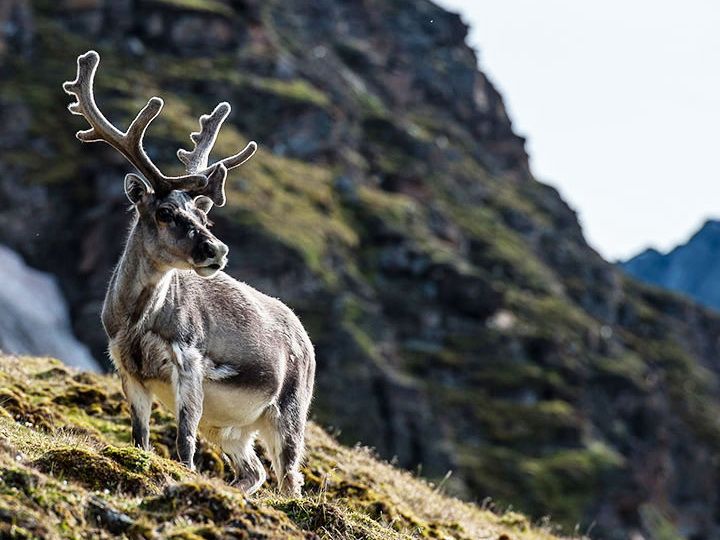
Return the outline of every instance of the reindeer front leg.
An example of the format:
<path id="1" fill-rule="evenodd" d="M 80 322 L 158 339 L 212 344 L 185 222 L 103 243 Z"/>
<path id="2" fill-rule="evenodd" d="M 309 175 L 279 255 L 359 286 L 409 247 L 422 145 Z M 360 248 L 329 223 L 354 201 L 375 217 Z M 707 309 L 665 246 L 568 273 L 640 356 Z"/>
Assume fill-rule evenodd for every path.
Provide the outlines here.
<path id="1" fill-rule="evenodd" d="M 121 377 L 123 390 L 130 407 L 131 415 L 132 437 L 132 441 L 135 446 L 145 450 L 150 450 L 149 437 L 149 426 L 152 404 L 152 395 L 140 382 L 128 375 L 124 374 Z"/>
<path id="2" fill-rule="evenodd" d="M 173 344 L 173 350 L 175 361 L 175 369 L 173 375 L 173 383 L 175 395 L 176 416 L 178 425 L 176 442 L 179 460 L 194 471 L 194 457 L 198 427 L 203 411 L 203 379 L 201 357 L 196 351 L 183 351 L 179 345 Z"/>

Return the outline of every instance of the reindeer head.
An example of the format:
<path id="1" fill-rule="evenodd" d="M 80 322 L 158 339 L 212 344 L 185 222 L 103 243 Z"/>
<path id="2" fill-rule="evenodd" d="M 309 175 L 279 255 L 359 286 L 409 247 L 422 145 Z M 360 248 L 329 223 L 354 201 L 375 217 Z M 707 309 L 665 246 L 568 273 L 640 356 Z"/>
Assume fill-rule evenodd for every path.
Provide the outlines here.
<path id="1" fill-rule="evenodd" d="M 177 156 L 185 165 L 188 174 L 174 177 L 163 175 L 142 148 L 143 138 L 148 125 L 160 113 L 164 100 L 153 96 L 124 133 L 108 121 L 96 105 L 93 92 L 93 81 L 100 59 L 97 52 L 90 51 L 77 58 L 78 69 L 76 80 L 63 83 L 65 92 L 76 97 L 77 101 L 68 106 L 71 113 L 84 116 L 92 128 L 76 133 L 77 138 L 84 142 L 106 142 L 120 152 L 141 174 L 128 174 L 125 178 L 125 192 L 138 214 L 138 230 L 141 235 L 145 254 L 159 267 L 193 269 L 201 276 L 208 277 L 225 267 L 228 248 L 210 232 L 207 214 L 213 205 L 223 206 L 225 202 L 224 185 L 228 170 L 241 165 L 253 155 L 257 148 L 256 143 L 251 142 L 239 153 L 208 166 L 208 159 L 221 125 L 230 112 L 229 103 L 220 103 L 211 114 L 200 116 L 200 132 L 190 134 L 195 147 L 192 151 L 178 150 Z"/>

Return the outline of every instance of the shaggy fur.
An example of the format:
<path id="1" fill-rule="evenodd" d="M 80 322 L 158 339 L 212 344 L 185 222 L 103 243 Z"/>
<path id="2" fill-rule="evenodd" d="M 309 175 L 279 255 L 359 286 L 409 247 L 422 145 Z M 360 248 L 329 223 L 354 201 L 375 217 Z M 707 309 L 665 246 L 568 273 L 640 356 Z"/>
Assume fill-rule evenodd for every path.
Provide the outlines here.
<path id="1" fill-rule="evenodd" d="M 122 257 L 111 278 L 101 318 L 109 339 L 109 352 L 118 370 L 131 411 L 133 444 L 149 450 L 149 423 L 153 395 L 176 413 L 178 425 L 177 448 L 180 459 L 192 469 L 198 430 L 223 450 L 235 468 L 237 484 L 249 494 L 258 489 L 267 476 L 253 446 L 257 436 L 265 444 L 282 491 L 298 496 L 302 483 L 299 465 L 303 455 L 305 426 L 314 384 L 315 359 L 312 344 L 299 320 L 286 305 L 221 272 L 227 261 L 228 248 L 210 232 L 206 214 L 214 204 L 225 204 L 224 184 L 227 170 L 244 162 L 254 151 L 254 143 L 241 152 L 208 167 L 207 159 L 221 125 L 231 108 L 221 103 L 211 115 L 200 117 L 201 131 L 191 136 L 196 148 L 189 152 L 182 150 L 177 155 L 186 165 L 188 176 L 168 177 L 160 174 L 142 150 L 142 137 L 149 122 L 146 106 L 125 134 L 112 127 L 96 107 L 92 94 L 92 81 L 99 58 L 93 51 L 78 58 L 78 78 L 64 87 L 79 100 L 70 109 L 86 117 L 92 128 L 79 137 L 83 141 L 104 140 L 122 152 L 145 177 L 128 174 L 124 188 L 135 209 L 135 216 Z"/>

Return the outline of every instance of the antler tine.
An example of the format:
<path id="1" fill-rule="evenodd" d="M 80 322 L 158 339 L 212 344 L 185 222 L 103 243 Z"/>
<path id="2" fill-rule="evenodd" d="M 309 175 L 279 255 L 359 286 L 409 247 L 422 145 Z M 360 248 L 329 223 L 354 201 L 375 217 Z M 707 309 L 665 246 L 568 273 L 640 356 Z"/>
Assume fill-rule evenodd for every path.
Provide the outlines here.
<path id="1" fill-rule="evenodd" d="M 195 132 L 191 133 L 190 137 L 194 144 L 194 149 L 191 151 L 180 149 L 176 152 L 178 157 L 186 166 L 187 173 L 196 173 L 199 171 L 207 169 L 209 156 L 217 137 L 219 131 L 231 108 L 227 102 L 220 102 L 210 115 L 202 115 L 199 120 L 200 128 L 200 132 Z"/>
<path id="2" fill-rule="evenodd" d="M 237 154 L 223 159 L 208 167 L 209 156 L 221 127 L 231 110 L 230 105 L 226 102 L 220 102 L 210 115 L 204 115 L 200 117 L 199 122 L 201 128 L 200 132 L 192 132 L 190 138 L 196 144 L 192 151 L 180 149 L 177 153 L 178 158 L 186 165 L 186 172 L 194 174 L 201 174 L 208 176 L 221 164 L 228 170 L 238 167 L 248 160 L 257 151 L 257 144 L 253 141 L 249 142 L 245 148 Z"/>
<path id="3" fill-rule="evenodd" d="M 221 164 L 228 170 L 235 168 L 243 164 L 253 156 L 257 149 L 257 143 L 254 141 L 250 141 L 243 150 L 236 154 L 226 158 L 216 163 L 202 171 L 200 171 L 200 174 L 207 174 L 214 168 Z"/>
<path id="4" fill-rule="evenodd" d="M 157 192 L 169 191 L 173 189 L 200 189 L 208 184 L 206 175 L 191 174 L 183 176 L 171 177 L 162 174 L 143 149 L 143 138 L 148 126 L 159 114 L 163 106 L 163 100 L 153 96 L 132 122 L 126 132 L 121 132 L 104 116 L 97 106 L 94 97 L 93 84 L 100 57 L 96 51 L 91 50 L 77 58 L 78 69 L 75 80 L 63 83 L 64 91 L 78 100 L 67 107 L 72 114 L 84 116 L 92 128 L 77 132 L 76 137 L 83 142 L 106 142 L 120 152 L 152 185 Z"/>
<path id="5" fill-rule="evenodd" d="M 226 201 L 224 188 L 228 170 L 239 166 L 249 159 L 257 149 L 257 144 L 252 140 L 242 151 L 208 166 L 209 156 L 221 127 L 231 110 L 230 105 L 226 102 L 220 102 L 210 115 L 204 115 L 199 118 L 200 131 L 191 133 L 190 137 L 194 144 L 192 152 L 180 148 L 177 153 L 178 158 L 184 163 L 189 174 L 198 174 L 208 177 L 207 185 L 198 189 L 188 191 L 192 196 L 204 195 L 209 197 L 217 206 L 223 206 Z"/>

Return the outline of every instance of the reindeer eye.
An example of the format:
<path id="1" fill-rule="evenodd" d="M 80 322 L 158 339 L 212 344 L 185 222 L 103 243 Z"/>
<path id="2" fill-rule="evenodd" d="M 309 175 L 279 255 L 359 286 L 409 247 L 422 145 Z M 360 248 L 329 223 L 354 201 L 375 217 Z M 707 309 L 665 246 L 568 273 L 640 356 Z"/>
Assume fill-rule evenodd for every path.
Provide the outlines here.
<path id="1" fill-rule="evenodd" d="M 173 213 L 170 209 L 166 208 L 159 208 L 156 213 L 156 217 L 159 222 L 166 223 L 173 221 Z"/>

